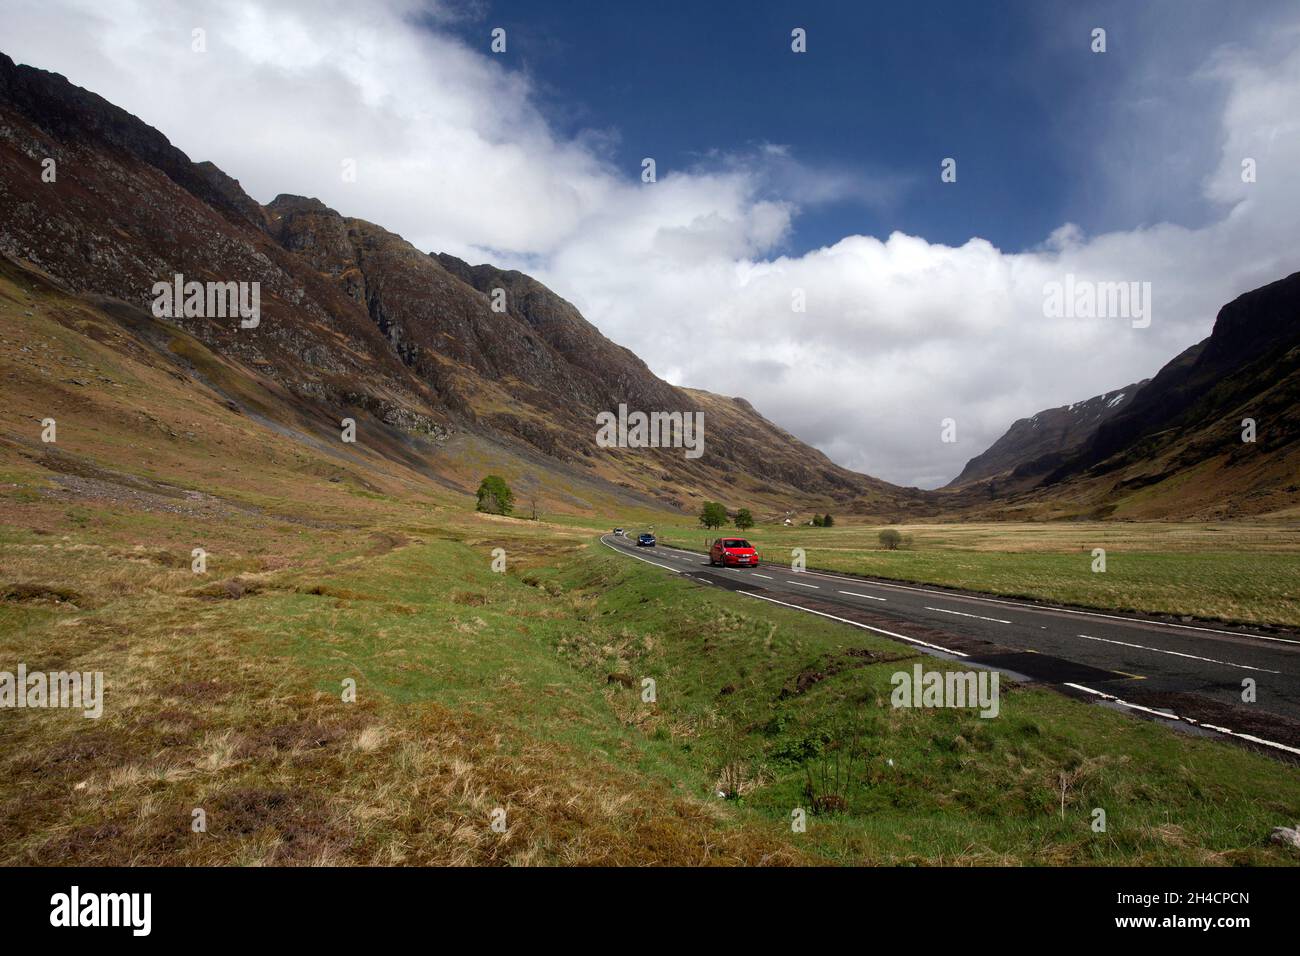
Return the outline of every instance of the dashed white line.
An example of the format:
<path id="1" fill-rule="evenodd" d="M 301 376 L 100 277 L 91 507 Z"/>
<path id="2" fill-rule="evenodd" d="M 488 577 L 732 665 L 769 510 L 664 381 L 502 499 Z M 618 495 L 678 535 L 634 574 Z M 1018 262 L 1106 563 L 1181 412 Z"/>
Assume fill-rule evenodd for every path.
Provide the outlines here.
<path id="1" fill-rule="evenodd" d="M 1104 699 L 1126 708 L 1169 720 L 1182 722 L 1205 729 L 1290 753 L 1300 755 L 1300 749 L 1245 733 L 1237 732 L 1227 728 L 1168 712 L 1133 704 L 1118 697 L 1080 684 L 1067 682 L 1063 685 Z M 967 658 L 968 654 L 851 620 L 760 595 L 741 591 L 741 595 L 765 601 L 816 615 L 935 650 L 961 658 Z M 612 549 L 637 559 L 675 573 L 680 573 L 677 569 L 665 566 L 641 557 L 624 549 L 616 548 L 601 537 L 602 542 Z M 1186 657 L 1194 656 L 1176 652 L 1130 644 L 1126 646 Z M 1262 669 L 1216 661 L 1206 658 L 1196 658 L 1205 661 L 1256 670 Z M 1078 635 L 1083 638 L 1117 644 L 1124 643 L 1085 635 Z M 1119 620 L 1133 620 L 1109 615 L 1091 615 L 1099 617 L 1109 617 Z M 1042 610 L 1032 605 L 1014 605 L 1034 609 Z M 1188 629 L 1209 631 L 1213 629 L 1192 627 Z M 1233 634 L 1235 636 L 1256 636 L 1254 635 L 1237 635 L 1232 632 L 1220 632 L 1215 633 Z M 1054 609 L 1075 613 L 1087 614 L 1089 612 L 1076 612 L 1065 609 Z M 1015 602 L 992 601 L 991 603 L 1014 604 Z M 909 590 L 926 590 L 894 585 Z M 770 579 L 766 576 L 755 574 L 754 576 Z M 1266 671 L 1270 673 L 1280 673 L 1275 671 Z M 1181 625 L 1166 625 L 1176 627 Z"/>
<path id="2" fill-rule="evenodd" d="M 1061 613 L 1147 626 L 1171 628 L 1296 645 L 1300 645 L 1300 639 L 1288 638 L 1157 620 L 1147 620 L 1090 610 L 1069 608 L 1055 605 L 1024 602 L 985 596 L 955 594 L 941 590 L 870 579 L 865 582 L 873 586 L 893 588 L 945 597 L 1019 608 L 1029 611 Z M 808 570 L 804 573 L 847 583 L 864 582 L 861 577 L 830 572 Z"/>
<path id="3" fill-rule="evenodd" d="M 1078 637 L 1085 639 L 1154 652 L 1249 670 L 1273 674 L 1279 674 L 1282 672 L 1264 668 L 1230 662 L 1169 650 L 1124 642 L 1120 641 L 1079 634 Z"/>
<path id="4" fill-rule="evenodd" d="M 840 590 L 838 593 L 851 596 L 883 602 L 887 600 L 885 598 L 847 591 Z"/>
<path id="5" fill-rule="evenodd" d="M 755 571 L 752 576 L 768 580 L 772 580 L 770 576 L 759 574 Z"/>
<path id="6" fill-rule="evenodd" d="M 1011 624 L 1010 620 L 996 619 L 947 609 L 932 607 L 925 607 L 926 610 L 939 612 L 1004 624 Z"/>
<path id="7" fill-rule="evenodd" d="M 1158 620 L 1149 620 L 1082 609 L 1076 609 L 1047 604 L 1038 604 L 983 596 L 954 594 L 940 590 L 870 579 L 867 583 L 873 586 L 885 587 L 977 602 L 1020 608 L 1028 611 L 1060 613 L 1115 621 L 1138 625 L 1170 628 L 1242 638 L 1247 638 L 1296 645 L 1300 645 L 1300 640 L 1261 634 L 1227 630 Z M 854 583 L 864 580 L 854 576 L 809 570 L 804 573 L 847 583 Z"/>
<path id="8" fill-rule="evenodd" d="M 809 584 L 805 584 L 801 582 L 791 581 L 786 581 L 785 583 L 808 588 L 816 589 L 820 589 L 820 586 Z"/>

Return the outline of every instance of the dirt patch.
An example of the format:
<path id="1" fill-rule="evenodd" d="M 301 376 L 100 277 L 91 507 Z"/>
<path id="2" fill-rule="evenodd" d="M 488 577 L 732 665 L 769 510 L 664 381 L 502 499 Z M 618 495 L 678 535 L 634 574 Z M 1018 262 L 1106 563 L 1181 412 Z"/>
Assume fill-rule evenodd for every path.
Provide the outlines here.
<path id="1" fill-rule="evenodd" d="M 81 595 L 74 590 L 57 586 L 30 582 L 17 582 L 5 585 L 0 597 L 0 601 L 11 603 L 41 602 L 64 603 L 79 603 L 83 600 Z"/>
<path id="2" fill-rule="evenodd" d="M 786 681 L 778 695 L 778 700 L 785 700 L 805 693 L 817 684 L 842 672 L 875 664 L 907 659 L 915 655 L 880 655 L 863 648 L 851 648 L 836 654 L 829 655 L 816 665 L 805 669 L 790 679 Z"/>
<path id="3" fill-rule="evenodd" d="M 15 759 L 11 765 L 12 771 L 17 774 L 35 774 L 45 778 L 75 773 L 81 775 L 87 774 L 91 769 L 100 765 L 115 765 L 121 762 L 123 756 L 122 737 L 107 730 L 89 728 L 62 740 L 43 745 L 39 752 L 25 754 Z"/>
<path id="4" fill-rule="evenodd" d="M 271 863 L 296 863 L 309 861 L 331 847 L 344 851 L 351 842 L 346 833 L 331 822 L 326 814 L 326 807 L 310 793 L 265 787 L 242 787 L 221 794 L 209 801 L 208 831 L 212 836 L 241 838 L 268 831 L 273 831 L 279 841 L 272 858 Z"/>
<path id="5" fill-rule="evenodd" d="M 487 604 L 487 599 L 485 595 L 479 593 L 469 592 L 458 592 L 453 595 L 452 602 L 459 605 L 476 606 L 481 606 Z"/>
<path id="6" fill-rule="evenodd" d="M 241 578 L 233 578 L 226 581 L 212 584 L 185 592 L 185 596 L 211 600 L 238 600 L 261 592 L 265 587 L 259 582 Z"/>
<path id="7" fill-rule="evenodd" d="M 375 596 L 329 585 L 314 585 L 298 588 L 296 593 L 318 596 L 324 596 L 344 600 L 378 600 Z"/>
<path id="8" fill-rule="evenodd" d="M 111 822 L 79 826 L 66 835 L 47 842 L 42 849 L 41 858 L 45 860 L 65 862 L 97 858 L 101 854 L 117 846 L 125 832 L 119 824 Z"/>
<path id="9" fill-rule="evenodd" d="M 406 546 L 410 543 L 410 539 L 400 534 L 384 532 L 373 532 L 370 536 L 372 546 L 367 553 L 371 555 L 381 555 Z"/>
<path id="10" fill-rule="evenodd" d="M 336 723 L 327 724 L 318 720 L 308 719 L 249 730 L 237 751 L 237 757 L 267 758 L 281 753 L 336 749 L 358 729 L 361 718 L 357 717 Z"/>
<path id="11" fill-rule="evenodd" d="M 160 696 L 167 698 L 176 698 L 193 702 L 213 702 L 227 699 L 233 691 L 232 687 L 214 680 L 209 681 L 190 681 L 173 683 L 160 688 L 158 692 Z"/>

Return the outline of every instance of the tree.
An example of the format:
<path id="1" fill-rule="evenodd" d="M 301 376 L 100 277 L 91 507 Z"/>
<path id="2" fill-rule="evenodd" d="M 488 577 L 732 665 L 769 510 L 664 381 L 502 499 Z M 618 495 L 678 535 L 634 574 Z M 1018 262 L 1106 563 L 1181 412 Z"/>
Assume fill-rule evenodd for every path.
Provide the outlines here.
<path id="1" fill-rule="evenodd" d="M 706 528 L 710 529 L 719 528 L 728 523 L 728 517 L 726 509 L 721 503 L 706 501 L 702 506 L 699 518 L 700 523 Z"/>
<path id="2" fill-rule="evenodd" d="M 503 479 L 496 475 L 489 475 L 482 480 L 477 492 L 477 511 L 496 514 L 509 515 L 513 506 L 513 494 Z"/>
<path id="3" fill-rule="evenodd" d="M 824 516 L 823 523 L 823 527 L 832 527 L 834 524 L 834 520 L 832 515 L 828 513 Z"/>
<path id="4" fill-rule="evenodd" d="M 818 514 L 814 514 L 812 521 L 812 527 L 822 527 L 824 523 L 824 520 L 822 516 Z"/>
<path id="5" fill-rule="evenodd" d="M 743 531 L 753 527 L 755 522 L 751 512 L 747 509 L 742 508 L 735 514 L 734 523 L 736 528 Z"/>
<path id="6" fill-rule="evenodd" d="M 881 545 L 888 550 L 896 550 L 902 541 L 902 536 L 900 532 L 892 528 L 886 528 L 880 532 L 878 538 Z"/>

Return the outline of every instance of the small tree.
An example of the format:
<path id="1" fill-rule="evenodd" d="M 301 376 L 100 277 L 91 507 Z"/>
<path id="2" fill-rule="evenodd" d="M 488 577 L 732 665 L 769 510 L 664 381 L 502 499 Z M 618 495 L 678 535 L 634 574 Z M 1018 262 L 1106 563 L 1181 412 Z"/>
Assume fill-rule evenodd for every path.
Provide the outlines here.
<path id="1" fill-rule="evenodd" d="M 824 523 L 824 520 L 822 516 L 818 514 L 814 514 L 812 521 L 812 526 L 817 527 L 822 527 Z"/>
<path id="2" fill-rule="evenodd" d="M 823 527 L 832 527 L 834 524 L 834 520 L 832 515 L 828 513 L 824 516 L 823 523 Z"/>
<path id="3" fill-rule="evenodd" d="M 728 523 L 728 517 L 726 509 L 721 503 L 706 501 L 702 506 L 699 518 L 700 523 L 707 529 L 719 528 Z"/>
<path id="4" fill-rule="evenodd" d="M 896 550 L 902 542 L 902 536 L 900 532 L 892 528 L 886 528 L 879 533 L 878 538 L 881 545 L 888 550 Z"/>
<path id="5" fill-rule="evenodd" d="M 482 480 L 477 492 L 477 511 L 496 514 L 510 515 L 513 505 L 513 494 L 501 476 L 489 475 Z"/>
<path id="6" fill-rule="evenodd" d="M 743 531 L 753 527 L 755 523 L 751 512 L 747 509 L 742 508 L 736 514 L 734 518 L 734 523 L 736 528 Z"/>

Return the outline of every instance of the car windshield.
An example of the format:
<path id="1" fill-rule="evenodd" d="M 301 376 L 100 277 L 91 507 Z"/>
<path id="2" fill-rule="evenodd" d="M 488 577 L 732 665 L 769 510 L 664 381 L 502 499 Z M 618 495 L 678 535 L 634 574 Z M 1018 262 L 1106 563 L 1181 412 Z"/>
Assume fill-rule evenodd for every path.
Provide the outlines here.
<path id="1" fill-rule="evenodd" d="M 743 539 L 725 539 L 722 543 L 725 548 L 747 548 L 751 547 L 747 541 Z"/>

